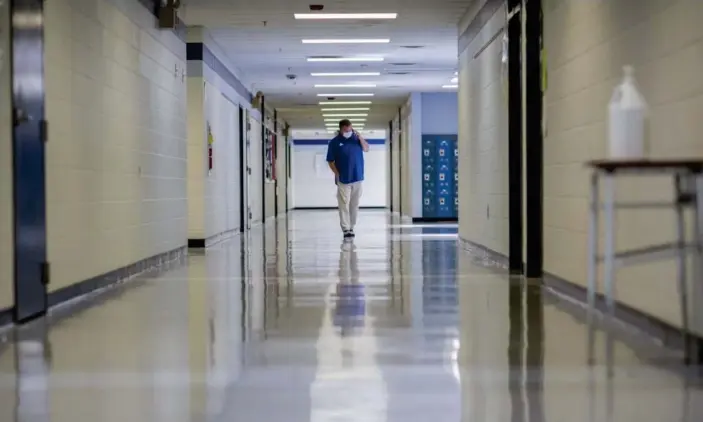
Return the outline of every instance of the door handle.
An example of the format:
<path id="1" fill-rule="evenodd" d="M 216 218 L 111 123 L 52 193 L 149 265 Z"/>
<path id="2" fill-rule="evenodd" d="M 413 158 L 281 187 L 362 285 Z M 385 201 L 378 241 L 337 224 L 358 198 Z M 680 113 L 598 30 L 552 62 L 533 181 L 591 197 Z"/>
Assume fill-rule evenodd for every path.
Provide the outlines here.
<path id="1" fill-rule="evenodd" d="M 32 120 L 32 116 L 28 114 L 22 109 L 18 108 L 14 108 L 13 111 L 13 123 L 15 127 Z"/>

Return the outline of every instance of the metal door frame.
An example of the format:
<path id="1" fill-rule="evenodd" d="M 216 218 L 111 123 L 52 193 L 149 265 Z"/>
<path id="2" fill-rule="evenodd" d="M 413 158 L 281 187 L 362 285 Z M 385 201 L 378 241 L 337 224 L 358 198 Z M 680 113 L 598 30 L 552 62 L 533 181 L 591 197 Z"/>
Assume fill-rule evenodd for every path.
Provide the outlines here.
<path id="1" fill-rule="evenodd" d="M 11 25 L 10 40 L 11 50 L 9 63 L 11 71 L 12 89 L 13 149 L 13 212 L 14 234 L 14 300 L 13 317 L 16 322 L 25 322 L 45 314 L 48 306 L 47 287 L 49 280 L 49 267 L 47 262 L 45 148 L 47 129 L 45 117 L 44 56 L 44 9 L 42 0 L 11 0 L 9 10 Z"/>

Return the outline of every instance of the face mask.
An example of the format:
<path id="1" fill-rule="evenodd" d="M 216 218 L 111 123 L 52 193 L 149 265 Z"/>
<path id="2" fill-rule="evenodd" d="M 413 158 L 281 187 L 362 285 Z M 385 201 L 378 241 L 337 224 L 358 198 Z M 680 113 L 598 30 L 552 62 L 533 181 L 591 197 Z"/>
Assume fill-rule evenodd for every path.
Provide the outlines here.
<path id="1" fill-rule="evenodd" d="M 352 135 L 354 133 L 350 132 L 344 132 L 343 135 L 344 138 L 349 139 Z"/>

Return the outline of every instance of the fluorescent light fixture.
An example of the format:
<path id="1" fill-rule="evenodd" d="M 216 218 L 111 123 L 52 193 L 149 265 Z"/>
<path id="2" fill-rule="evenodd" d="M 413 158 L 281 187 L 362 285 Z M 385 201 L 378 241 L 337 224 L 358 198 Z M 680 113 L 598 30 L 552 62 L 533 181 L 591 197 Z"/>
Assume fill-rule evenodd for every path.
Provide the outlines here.
<path id="1" fill-rule="evenodd" d="M 303 39 L 302 42 L 304 44 L 379 44 L 390 43 L 390 39 Z"/>
<path id="2" fill-rule="evenodd" d="M 396 19 L 398 14 L 396 13 L 295 13 L 294 18 L 298 20 L 333 20 L 356 19 Z"/>
<path id="3" fill-rule="evenodd" d="M 368 119 L 364 118 L 350 118 L 346 120 L 350 120 L 352 122 L 364 122 Z M 331 118 L 333 119 L 327 118 L 325 118 L 324 121 L 326 122 L 330 122 L 334 123 L 334 122 L 338 123 L 338 122 L 343 119 L 335 118 Z"/>
<path id="4" fill-rule="evenodd" d="M 315 84 L 314 87 L 317 88 L 375 88 L 377 84 L 365 83 L 351 83 L 349 84 Z"/>
<path id="5" fill-rule="evenodd" d="M 384 57 L 308 57 L 307 60 L 309 62 L 380 62 L 384 61 Z"/>
<path id="6" fill-rule="evenodd" d="M 345 111 L 343 112 L 352 111 L 368 111 L 371 109 L 368 107 L 351 107 L 349 108 L 322 108 L 321 111 L 324 112 L 340 112 Z"/>
<path id="7" fill-rule="evenodd" d="M 443 85 L 442 88 L 447 89 L 454 89 L 458 88 L 458 85 Z"/>
<path id="8" fill-rule="evenodd" d="M 320 104 L 318 105 L 328 106 L 335 105 L 367 105 L 372 104 L 372 101 L 322 101 L 318 103 Z"/>
<path id="9" fill-rule="evenodd" d="M 323 117 L 335 118 L 356 117 L 366 117 L 369 115 L 366 113 L 353 113 L 349 114 L 323 114 Z"/>
<path id="10" fill-rule="evenodd" d="M 310 75 L 314 77 L 318 77 L 351 76 L 380 76 L 380 72 L 330 72 L 326 73 L 311 73 Z"/>
<path id="11" fill-rule="evenodd" d="M 376 94 L 370 93 L 321 93 L 316 95 L 319 97 L 371 97 L 375 95 Z"/>
<path id="12" fill-rule="evenodd" d="M 318 97 L 371 97 L 375 95 L 376 94 L 370 93 L 333 93 L 329 94 L 327 93 L 323 93 L 321 94 L 317 94 Z"/>
<path id="13" fill-rule="evenodd" d="M 451 79 L 450 82 L 450 83 L 455 84 L 458 82 L 458 78 L 456 77 L 455 77 Z"/>
<path id="14" fill-rule="evenodd" d="M 458 72 L 454 72 L 454 76 L 458 76 Z"/>

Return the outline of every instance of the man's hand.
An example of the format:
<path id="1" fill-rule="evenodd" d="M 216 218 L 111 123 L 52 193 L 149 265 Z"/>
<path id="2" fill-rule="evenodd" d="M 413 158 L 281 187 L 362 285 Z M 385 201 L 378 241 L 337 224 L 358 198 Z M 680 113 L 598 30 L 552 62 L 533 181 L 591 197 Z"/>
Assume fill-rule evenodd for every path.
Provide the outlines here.
<path id="1" fill-rule="evenodd" d="M 369 150 L 369 145 L 365 139 L 364 139 L 355 129 L 354 132 L 359 140 L 361 147 L 362 145 L 362 149 L 364 152 L 368 152 Z"/>

